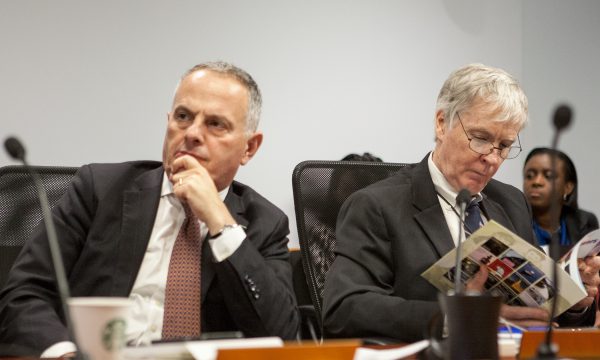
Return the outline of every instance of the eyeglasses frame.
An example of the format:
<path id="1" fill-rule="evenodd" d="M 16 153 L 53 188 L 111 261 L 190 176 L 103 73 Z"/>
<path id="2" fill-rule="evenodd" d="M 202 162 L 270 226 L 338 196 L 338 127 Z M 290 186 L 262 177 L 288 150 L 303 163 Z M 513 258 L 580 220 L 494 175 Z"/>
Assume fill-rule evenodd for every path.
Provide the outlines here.
<path id="1" fill-rule="evenodd" d="M 519 134 L 517 133 L 518 146 L 510 145 L 512 146 L 504 148 L 504 149 L 508 149 L 507 154 L 509 154 L 512 148 L 518 148 L 519 152 L 515 156 L 511 157 L 506 157 L 502 155 L 503 148 L 496 147 L 492 142 L 482 139 L 477 139 L 481 141 L 485 141 L 491 145 L 488 154 L 477 151 L 471 147 L 471 142 L 476 138 L 470 137 L 465 128 L 461 118 L 458 112 L 456 114 L 458 118 L 460 124 L 466 136 L 469 141 L 469 149 L 481 155 L 487 155 L 491 154 L 495 150 L 499 150 L 499 156 L 503 159 L 508 160 L 513 159 L 519 156 L 522 151 L 522 148 L 520 140 Z"/>

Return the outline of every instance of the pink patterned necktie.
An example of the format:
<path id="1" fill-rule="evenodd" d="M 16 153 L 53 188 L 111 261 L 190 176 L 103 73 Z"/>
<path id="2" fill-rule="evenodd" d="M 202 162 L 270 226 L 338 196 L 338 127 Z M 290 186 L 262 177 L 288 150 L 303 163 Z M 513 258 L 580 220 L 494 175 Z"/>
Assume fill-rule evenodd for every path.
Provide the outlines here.
<path id="1" fill-rule="evenodd" d="M 199 222 L 192 212 L 188 205 L 184 204 L 186 216 L 175 242 L 170 260 L 165 295 L 165 300 L 162 335 L 162 339 L 170 339 L 182 337 L 192 337 L 200 335 L 201 287 L 201 269 L 201 239 Z"/>

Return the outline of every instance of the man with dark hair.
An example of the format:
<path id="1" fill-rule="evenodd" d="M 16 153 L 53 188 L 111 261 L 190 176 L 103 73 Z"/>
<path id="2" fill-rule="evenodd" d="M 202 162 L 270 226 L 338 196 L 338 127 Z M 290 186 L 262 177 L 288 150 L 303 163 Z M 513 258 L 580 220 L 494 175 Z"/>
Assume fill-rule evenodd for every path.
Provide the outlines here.
<path id="1" fill-rule="evenodd" d="M 127 296 L 134 301 L 128 321 L 127 340 L 138 345 L 157 339 L 197 336 L 202 332 L 223 331 L 241 331 L 247 336 L 278 336 L 288 339 L 295 338 L 299 320 L 292 288 L 287 245 L 288 219 L 280 210 L 249 187 L 233 180 L 239 167 L 248 163 L 260 147 L 263 135 L 257 128 L 261 104 L 260 92 L 255 82 L 245 71 L 224 62 L 199 64 L 186 73 L 180 81 L 168 117 L 162 162 L 142 161 L 117 164 L 93 164 L 82 167 L 73 180 L 72 185 L 53 212 L 72 296 Z M 69 342 L 55 287 L 49 249 L 44 228 L 39 227 L 18 258 L 0 298 L 0 342 L 27 347 L 44 356 L 56 357 L 74 350 Z"/>

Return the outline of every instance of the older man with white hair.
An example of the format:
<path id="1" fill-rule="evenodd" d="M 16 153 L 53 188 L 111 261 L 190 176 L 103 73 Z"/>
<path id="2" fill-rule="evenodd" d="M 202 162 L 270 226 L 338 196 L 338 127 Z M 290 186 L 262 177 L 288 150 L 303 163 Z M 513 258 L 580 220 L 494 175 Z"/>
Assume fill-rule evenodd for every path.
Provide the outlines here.
<path id="1" fill-rule="evenodd" d="M 420 275 L 424 271 L 456 246 L 459 220 L 456 199 L 458 192 L 466 188 L 472 197 L 474 221 L 465 223 L 466 231 L 473 231 L 488 220 L 495 220 L 532 244 L 533 238 L 530 209 L 523 194 L 516 188 L 492 179 L 504 160 L 515 158 L 521 151 L 519 133 L 527 121 L 527 99 L 516 79 L 503 70 L 479 64 L 471 64 L 454 71 L 445 82 L 439 94 L 435 115 L 435 148 L 420 163 L 403 168 L 398 174 L 359 191 L 351 196 L 341 208 L 337 223 L 337 256 L 329 272 L 324 292 L 324 327 L 327 335 L 343 337 L 385 336 L 405 341 L 415 341 L 424 337 L 429 320 L 439 311 L 436 288 Z M 573 308 L 564 321 L 570 323 L 593 323 L 592 305 L 595 286 L 599 284 L 598 272 L 600 261 L 596 258 L 589 260 L 584 271 L 589 296 Z M 541 308 L 502 305 L 501 316 L 524 326 L 547 324 L 549 313 Z M 481 270 L 472 285 L 482 287 L 487 275 Z"/>

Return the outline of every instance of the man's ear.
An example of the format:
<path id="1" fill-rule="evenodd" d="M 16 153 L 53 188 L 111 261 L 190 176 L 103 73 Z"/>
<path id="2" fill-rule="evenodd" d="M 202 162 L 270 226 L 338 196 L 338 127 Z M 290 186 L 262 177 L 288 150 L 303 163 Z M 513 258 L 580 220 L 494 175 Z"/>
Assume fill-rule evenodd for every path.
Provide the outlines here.
<path id="1" fill-rule="evenodd" d="M 445 120 L 445 115 L 443 110 L 439 110 L 436 112 L 435 121 L 435 136 L 436 140 L 438 140 L 442 138 L 446 131 L 447 127 L 447 123 Z"/>
<path id="2" fill-rule="evenodd" d="M 262 144 L 263 136 L 262 132 L 258 131 L 250 135 L 246 141 L 246 147 L 245 152 L 240 162 L 241 166 L 247 164 L 250 160 L 256 153 L 261 145 Z"/>

